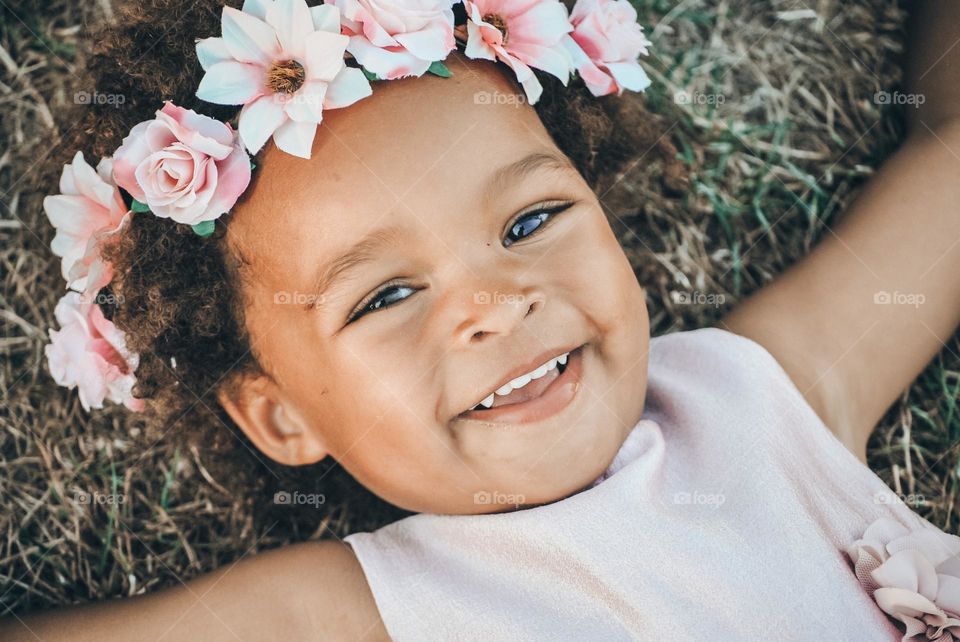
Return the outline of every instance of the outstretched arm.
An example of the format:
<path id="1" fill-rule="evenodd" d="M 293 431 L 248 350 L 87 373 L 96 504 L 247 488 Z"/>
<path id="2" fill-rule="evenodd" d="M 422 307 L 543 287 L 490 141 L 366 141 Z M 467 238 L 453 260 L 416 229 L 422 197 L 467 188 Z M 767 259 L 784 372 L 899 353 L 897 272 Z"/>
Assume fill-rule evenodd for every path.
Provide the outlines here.
<path id="1" fill-rule="evenodd" d="M 15 619 L 8 619 L 0 624 L 0 639 L 10 641 L 62 640 L 100 642 L 142 640 L 194 640 L 206 642 L 243 639 L 266 640 L 384 640 L 388 638 L 356 558 L 346 545 L 335 542 L 308 542 L 257 555 L 182 585 L 140 597 L 116 600 Z"/>
<path id="2" fill-rule="evenodd" d="M 845 214 L 811 254 L 731 312 L 720 325 L 759 342 L 776 357 L 822 420 L 854 453 L 864 460 L 867 440 L 877 421 L 927 364 L 942 348 L 960 323 L 960 2 L 917 1 L 912 3 L 905 92 L 924 96 L 919 108 L 908 107 L 908 136 L 902 146 L 881 168 Z"/>

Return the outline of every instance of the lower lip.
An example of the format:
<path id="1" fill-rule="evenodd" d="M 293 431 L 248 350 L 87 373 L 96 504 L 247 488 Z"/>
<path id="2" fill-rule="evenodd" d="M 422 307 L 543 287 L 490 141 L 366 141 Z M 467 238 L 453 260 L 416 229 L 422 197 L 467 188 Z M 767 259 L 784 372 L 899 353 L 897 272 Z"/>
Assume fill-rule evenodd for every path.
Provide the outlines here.
<path id="1" fill-rule="evenodd" d="M 532 423 L 546 419 L 560 412 L 570 404 L 579 390 L 583 367 L 583 346 L 570 352 L 565 371 L 552 382 L 539 397 L 523 402 L 496 407 L 480 411 L 473 410 L 460 414 L 458 418 L 488 423 L 505 424 L 519 424 Z"/>

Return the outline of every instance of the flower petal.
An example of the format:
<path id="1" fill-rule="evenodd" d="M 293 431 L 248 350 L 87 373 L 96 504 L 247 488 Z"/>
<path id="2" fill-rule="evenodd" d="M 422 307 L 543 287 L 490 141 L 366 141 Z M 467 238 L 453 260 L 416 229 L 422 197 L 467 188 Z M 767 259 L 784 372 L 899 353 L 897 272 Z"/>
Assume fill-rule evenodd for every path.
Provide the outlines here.
<path id="1" fill-rule="evenodd" d="M 308 81 L 296 94 L 284 98 L 283 102 L 285 114 L 293 120 L 300 122 L 308 122 L 319 123 L 322 119 L 322 114 L 325 94 L 328 84 L 321 81 Z"/>
<path id="2" fill-rule="evenodd" d="M 266 20 L 268 7 L 272 4 L 274 0 L 244 0 L 241 10 L 245 13 L 249 14 L 261 20 Z"/>
<path id="3" fill-rule="evenodd" d="M 649 78 L 641 66 L 637 63 L 608 63 L 606 66 L 620 87 L 633 91 L 644 91 L 651 83 Z"/>
<path id="4" fill-rule="evenodd" d="M 262 68 L 252 64 L 230 61 L 214 63 L 204 75 L 196 92 L 196 97 L 211 103 L 225 105 L 235 105 L 244 104 L 251 101 L 263 92 L 263 81 L 264 73 Z"/>
<path id="5" fill-rule="evenodd" d="M 960 618 L 960 578 L 950 575 L 938 574 L 938 589 L 934 602 L 941 608 Z"/>
<path id="6" fill-rule="evenodd" d="M 309 8 L 315 30 L 320 31 L 320 30 L 338 34 L 341 33 L 340 24 L 340 13 L 339 8 L 331 4 L 323 4 Z"/>
<path id="7" fill-rule="evenodd" d="M 210 37 L 197 41 L 196 46 L 196 50 L 197 56 L 202 68 L 206 70 L 213 65 L 217 63 L 233 59 L 222 37 Z"/>
<path id="8" fill-rule="evenodd" d="M 389 50 L 372 45 L 364 36 L 352 36 L 347 49 L 365 69 L 381 78 L 390 80 L 408 76 L 420 76 L 425 73 L 431 64 L 430 60 L 418 58 L 406 50 L 398 49 Z"/>
<path id="9" fill-rule="evenodd" d="M 308 35 L 305 39 L 305 50 L 306 72 L 307 80 L 319 80 L 330 82 L 344 66 L 344 53 L 350 40 L 346 35 L 335 34 L 325 31 L 316 31 Z"/>
<path id="10" fill-rule="evenodd" d="M 372 94 L 372 89 L 369 82 L 360 69 L 346 66 L 327 87 L 323 105 L 325 109 L 342 108 L 354 103 Z"/>
<path id="11" fill-rule="evenodd" d="M 222 32 L 225 43 L 233 58 L 240 62 L 255 63 L 265 67 L 269 65 L 280 56 L 281 52 L 275 30 L 269 25 L 253 16 L 229 7 L 224 7 L 222 15 Z"/>
<path id="12" fill-rule="evenodd" d="M 303 55 L 306 36 L 313 31 L 313 19 L 307 6 L 305 0 L 275 0 L 267 9 L 266 22 L 276 30 L 276 34 L 284 55 L 300 59 Z"/>
<path id="13" fill-rule="evenodd" d="M 881 587 L 892 587 L 905 589 L 920 593 L 926 598 L 931 600 L 935 598 L 937 591 L 937 575 L 934 567 L 918 550 L 905 550 L 894 554 L 870 574 Z"/>
<path id="14" fill-rule="evenodd" d="M 310 122 L 300 122 L 289 120 L 278 128 L 274 135 L 274 141 L 278 148 L 290 154 L 307 159 L 311 157 L 312 146 L 316 131 L 317 124 Z"/>
<path id="15" fill-rule="evenodd" d="M 244 106 L 240 113 L 238 126 L 240 137 L 244 145 L 251 154 L 257 153 L 274 133 L 287 119 L 281 104 L 275 100 L 273 95 L 263 96 Z"/>

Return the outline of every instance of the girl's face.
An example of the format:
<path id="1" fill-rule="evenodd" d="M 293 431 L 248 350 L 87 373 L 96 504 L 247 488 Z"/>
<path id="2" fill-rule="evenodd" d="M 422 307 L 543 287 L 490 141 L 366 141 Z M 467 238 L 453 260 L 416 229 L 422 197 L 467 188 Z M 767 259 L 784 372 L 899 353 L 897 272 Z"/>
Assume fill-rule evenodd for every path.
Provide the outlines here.
<path id="1" fill-rule="evenodd" d="M 247 324 L 254 350 L 267 375 L 247 378 L 220 400 L 257 446 L 269 456 L 286 464 L 307 464 L 331 454 L 364 486 L 392 503 L 417 512 L 482 513 L 550 502 L 578 491 L 602 473 L 641 414 L 644 402 L 649 328 L 643 293 L 590 187 L 551 140 L 536 114 L 494 63 L 467 61 L 458 55 L 448 60 L 455 75 L 445 79 L 433 76 L 375 83 L 374 95 L 346 109 L 326 111 L 309 162 L 270 148 L 259 161 L 257 186 L 229 222 L 229 242 L 245 264 L 240 268 Z M 493 408 L 473 410 L 493 394 Z M 539 372 L 565 354 L 567 363 Z M 522 386 L 527 372 L 542 376 Z"/>

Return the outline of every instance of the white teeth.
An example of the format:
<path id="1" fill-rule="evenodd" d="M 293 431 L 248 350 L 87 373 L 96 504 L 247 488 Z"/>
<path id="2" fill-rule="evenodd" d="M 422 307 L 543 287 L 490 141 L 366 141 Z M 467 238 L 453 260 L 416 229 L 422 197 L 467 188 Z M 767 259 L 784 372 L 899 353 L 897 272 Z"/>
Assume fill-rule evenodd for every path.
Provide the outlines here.
<path id="1" fill-rule="evenodd" d="M 515 379 L 503 385 L 474 407 L 475 409 L 481 407 L 488 409 L 492 407 L 495 395 L 500 396 L 505 396 L 511 393 L 512 391 L 523 387 L 532 381 L 542 377 L 559 365 L 566 365 L 569 353 L 566 353 L 555 358 L 551 359 L 534 370 Z"/>

